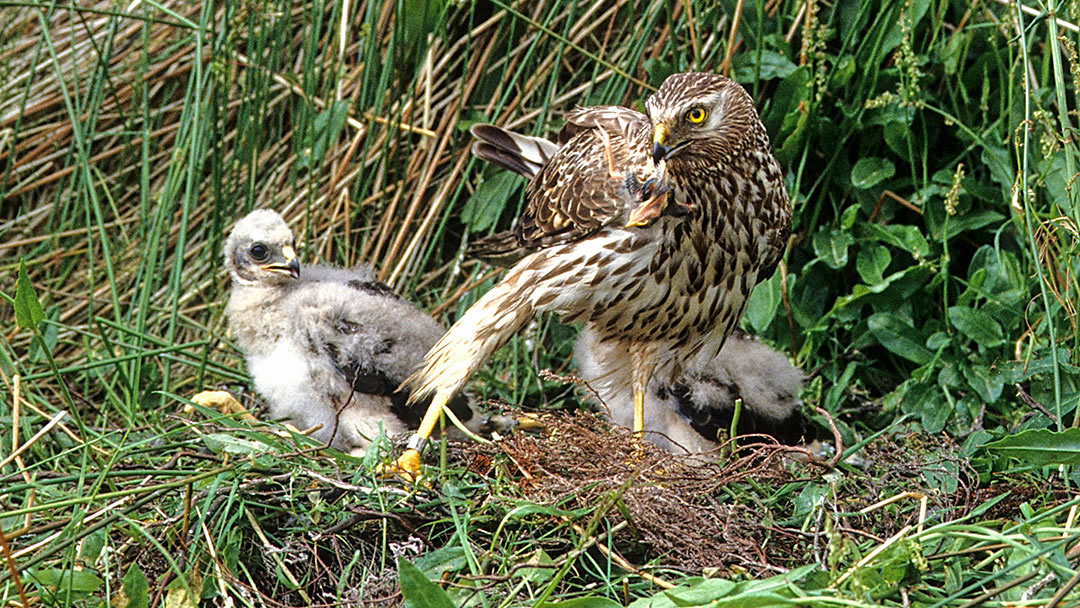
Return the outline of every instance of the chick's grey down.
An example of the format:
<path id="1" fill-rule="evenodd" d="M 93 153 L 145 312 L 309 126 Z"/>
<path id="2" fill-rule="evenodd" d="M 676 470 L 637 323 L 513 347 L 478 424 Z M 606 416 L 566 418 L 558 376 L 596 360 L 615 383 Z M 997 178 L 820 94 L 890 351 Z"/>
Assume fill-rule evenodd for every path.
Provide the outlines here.
<path id="1" fill-rule="evenodd" d="M 341 450 L 364 449 L 377 434 L 380 422 L 389 435 L 402 434 L 417 424 L 425 404 L 406 405 L 407 395 L 397 391 L 401 383 L 422 364 L 424 353 L 443 335 L 443 329 L 437 322 L 391 291 L 366 265 L 352 270 L 318 265 L 301 267 L 296 259 L 293 234 L 279 214 L 269 210 L 256 210 L 238 221 L 225 242 L 224 261 L 233 281 L 226 312 L 235 341 L 244 354 L 256 390 L 265 400 L 272 418 L 290 422 L 301 430 L 322 425 L 312 436 Z M 464 398 L 452 403 L 453 412 L 464 421 L 473 416 Z"/>
<path id="2" fill-rule="evenodd" d="M 711 359 L 701 353 L 689 361 L 680 376 L 673 383 L 653 379 L 646 394 L 645 439 L 672 453 L 695 453 L 711 451 L 718 447 L 718 433 L 729 429 L 737 400 L 742 400 L 743 407 L 738 434 L 756 433 L 770 435 L 782 443 L 796 444 L 803 438 L 805 422 L 799 412 L 802 403 L 799 397 L 805 376 L 785 355 L 739 330 L 735 330 L 717 355 Z M 611 347 L 586 328 L 574 348 L 579 377 L 595 392 L 590 394 L 615 423 L 628 427 L 633 417 L 633 403 L 626 397 L 630 383 L 629 364 L 611 366 L 610 361 L 618 361 L 618 355 L 610 353 Z"/>

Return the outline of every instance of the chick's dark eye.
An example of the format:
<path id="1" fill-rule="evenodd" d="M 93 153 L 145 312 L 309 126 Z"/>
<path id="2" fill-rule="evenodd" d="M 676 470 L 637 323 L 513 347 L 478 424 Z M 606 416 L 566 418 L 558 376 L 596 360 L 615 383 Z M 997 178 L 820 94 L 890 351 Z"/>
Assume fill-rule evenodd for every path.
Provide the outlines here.
<path id="1" fill-rule="evenodd" d="M 266 261 L 269 257 L 269 248 L 264 244 L 260 242 L 256 242 L 250 246 L 249 251 L 252 258 L 257 262 L 261 262 Z"/>

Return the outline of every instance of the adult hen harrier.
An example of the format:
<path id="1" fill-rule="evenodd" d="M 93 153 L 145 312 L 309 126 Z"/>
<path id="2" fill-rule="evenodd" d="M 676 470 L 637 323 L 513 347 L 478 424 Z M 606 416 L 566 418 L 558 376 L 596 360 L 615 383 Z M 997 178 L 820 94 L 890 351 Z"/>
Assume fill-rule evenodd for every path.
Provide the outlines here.
<path id="1" fill-rule="evenodd" d="M 472 306 L 428 353 L 422 368 L 407 381 L 413 399 L 433 398 L 419 428 L 394 467 L 406 477 L 420 472 L 420 454 L 443 408 L 487 358 L 538 312 L 559 312 L 567 322 L 580 321 L 630 364 L 634 411 L 633 431 L 643 430 L 645 391 L 652 377 L 673 381 L 684 362 L 697 355 L 714 357 L 740 317 L 752 287 L 772 274 L 783 253 L 790 227 L 791 210 L 780 169 L 749 95 L 735 82 L 715 74 L 687 73 L 672 75 L 646 102 L 648 115 L 614 106 L 583 108 L 570 113 L 558 146 L 547 145 L 535 159 L 521 156 L 516 136 L 503 132 L 510 143 L 500 151 L 539 168 L 527 187 L 527 208 L 514 229 L 486 240 L 488 258 L 519 259 L 502 281 Z M 525 144 L 536 143 L 536 138 L 521 138 Z"/>

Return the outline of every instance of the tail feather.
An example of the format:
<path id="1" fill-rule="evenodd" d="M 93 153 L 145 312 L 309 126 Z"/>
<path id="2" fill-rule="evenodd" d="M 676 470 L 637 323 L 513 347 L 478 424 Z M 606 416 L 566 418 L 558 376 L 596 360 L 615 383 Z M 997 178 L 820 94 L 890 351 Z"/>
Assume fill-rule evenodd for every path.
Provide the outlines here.
<path id="1" fill-rule="evenodd" d="M 477 140 L 472 147 L 473 154 L 478 158 L 495 164 L 528 178 L 532 178 L 540 169 L 559 149 L 559 145 L 542 138 L 518 134 L 493 125 L 477 124 L 469 130 Z"/>
<path id="2" fill-rule="evenodd" d="M 410 403 L 429 398 L 436 394 L 453 395 L 460 391 L 469 379 L 490 356 L 531 319 L 535 311 L 531 296 L 533 281 L 527 279 L 528 272 L 517 268 L 474 304 L 427 353 L 422 367 L 405 381 L 403 388 L 411 391 Z"/>

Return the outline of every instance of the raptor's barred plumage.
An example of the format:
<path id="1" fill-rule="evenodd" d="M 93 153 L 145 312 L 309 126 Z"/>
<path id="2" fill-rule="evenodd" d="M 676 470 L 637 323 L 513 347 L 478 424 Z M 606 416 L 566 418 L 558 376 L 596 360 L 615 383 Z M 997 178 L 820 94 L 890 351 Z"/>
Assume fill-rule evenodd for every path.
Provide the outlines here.
<path id="1" fill-rule="evenodd" d="M 504 279 L 473 305 L 429 352 L 421 369 L 408 380 L 413 399 L 435 397 L 409 449 L 397 463 L 408 474 L 418 473 L 419 453 L 445 402 L 458 392 L 485 359 L 538 312 L 559 312 L 567 322 L 582 321 L 616 357 L 598 361 L 600 369 L 630 364 L 635 412 L 633 430 L 642 430 L 645 389 L 653 377 L 673 381 L 685 361 L 695 356 L 714 357 L 736 325 L 752 288 L 772 273 L 781 258 L 790 228 L 791 210 L 780 169 L 749 95 L 735 82 L 715 74 L 687 73 L 670 76 L 646 102 L 648 116 L 622 107 L 581 108 L 571 113 L 557 145 L 495 129 L 489 139 L 480 128 L 476 154 L 523 173 L 537 169 L 528 186 L 526 209 L 514 229 L 482 241 L 480 253 L 488 258 L 505 262 L 517 260 Z"/>

